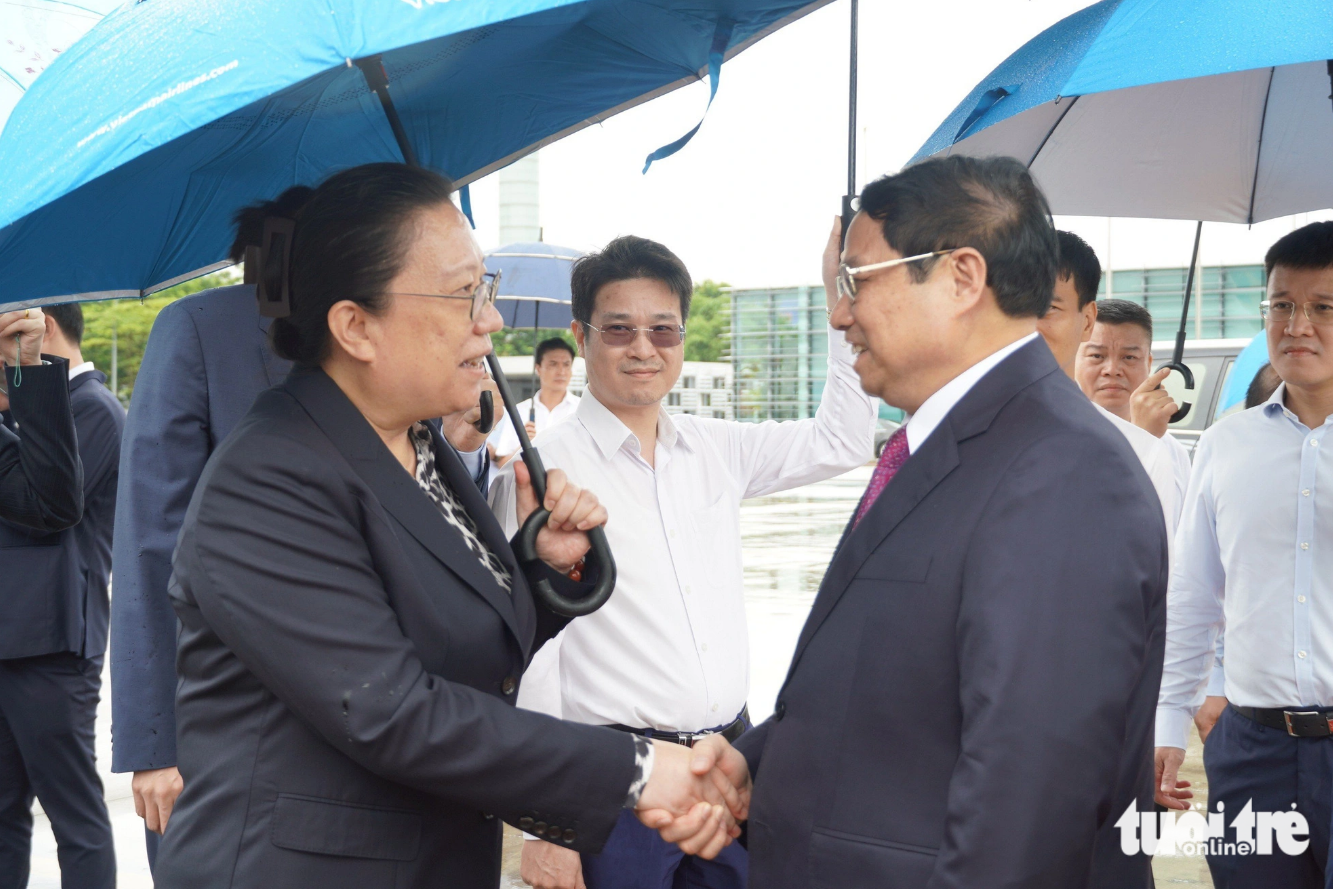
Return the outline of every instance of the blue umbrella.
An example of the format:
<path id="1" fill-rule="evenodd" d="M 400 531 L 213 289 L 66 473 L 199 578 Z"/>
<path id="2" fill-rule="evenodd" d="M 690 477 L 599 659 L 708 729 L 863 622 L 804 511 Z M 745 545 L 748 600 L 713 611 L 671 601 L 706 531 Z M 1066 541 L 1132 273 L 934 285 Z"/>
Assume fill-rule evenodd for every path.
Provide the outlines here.
<path id="1" fill-rule="evenodd" d="M 0 195 L 0 306 L 15 307 L 76 299 L 138 296 L 215 267 L 225 258 L 234 210 L 296 184 L 313 184 L 336 170 L 372 161 L 416 159 L 465 185 L 556 139 L 704 76 L 716 86 L 723 61 L 830 0 L 448 0 L 151 0 L 114 11 L 48 69 L 20 102 L 0 138 L 0 168 L 6 172 Z M 389 104 L 396 108 L 402 122 L 390 125 Z"/>
<path id="2" fill-rule="evenodd" d="M 501 271 L 500 290 L 496 305 L 505 321 L 506 327 L 567 328 L 572 321 L 570 276 L 573 262 L 584 254 L 577 250 L 538 242 L 507 245 L 487 254 L 485 260 L 488 271 Z"/>
<path id="3" fill-rule="evenodd" d="M 1198 223 L 1171 367 L 1181 372 L 1192 389 L 1192 374 L 1182 360 L 1190 298 L 1204 220 L 1252 223 L 1269 218 L 1333 206 L 1333 114 L 1329 91 L 1333 73 L 1333 0 L 1104 0 L 1062 20 L 1020 48 L 971 91 L 911 160 L 949 154 L 1009 155 L 1026 163 L 1057 214 L 1195 219 Z M 1185 417 L 1190 404 L 1184 404 L 1172 422 Z"/>
<path id="4" fill-rule="evenodd" d="M 1266 332 L 1260 331 L 1238 355 L 1233 363 L 1217 409 L 1218 414 L 1244 402 L 1248 388 L 1257 373 L 1269 360 Z"/>

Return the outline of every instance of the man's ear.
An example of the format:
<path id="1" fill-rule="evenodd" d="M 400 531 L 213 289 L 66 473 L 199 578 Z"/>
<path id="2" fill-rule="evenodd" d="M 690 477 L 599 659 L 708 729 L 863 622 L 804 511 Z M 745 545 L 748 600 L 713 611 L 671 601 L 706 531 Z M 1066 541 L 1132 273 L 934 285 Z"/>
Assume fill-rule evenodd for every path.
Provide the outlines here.
<path id="1" fill-rule="evenodd" d="M 584 343 L 585 331 L 584 325 L 576 319 L 571 322 L 570 329 L 575 339 L 579 355 L 584 356 L 586 361 L 585 341 Z"/>
<path id="2" fill-rule="evenodd" d="M 43 317 L 44 323 L 44 341 L 48 343 L 54 341 L 57 335 L 61 333 L 60 329 L 53 316 L 49 313 L 44 313 Z"/>
<path id="3" fill-rule="evenodd" d="M 330 307 L 327 316 L 327 323 L 331 338 L 353 359 L 367 363 L 374 361 L 377 356 L 377 349 L 369 329 L 374 322 L 363 308 L 350 300 L 342 300 Z"/>
<path id="4" fill-rule="evenodd" d="M 954 284 L 955 310 L 960 314 L 969 311 L 978 305 L 986 293 L 987 265 L 983 256 L 974 248 L 966 247 L 957 249 L 941 258 L 948 265 L 953 277 Z"/>
<path id="5" fill-rule="evenodd" d="M 1090 340 L 1097 318 L 1097 303 L 1095 299 L 1085 305 L 1082 310 L 1083 320 L 1083 324 L 1080 337 L 1080 343 L 1085 343 Z"/>

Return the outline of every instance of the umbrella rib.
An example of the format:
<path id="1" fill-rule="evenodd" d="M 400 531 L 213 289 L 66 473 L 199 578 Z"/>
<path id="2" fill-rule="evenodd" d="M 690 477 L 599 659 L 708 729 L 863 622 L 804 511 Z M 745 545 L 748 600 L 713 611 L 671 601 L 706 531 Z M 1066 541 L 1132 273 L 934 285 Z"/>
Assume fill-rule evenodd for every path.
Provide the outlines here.
<path id="1" fill-rule="evenodd" d="M 1253 179 L 1247 219 L 1248 224 L 1253 225 L 1254 219 L 1254 207 L 1257 189 L 1257 181 L 1259 173 L 1264 133 L 1266 125 L 1266 117 L 1276 66 L 1272 66 L 1270 70 L 1270 75 L 1266 91 L 1260 124 Z"/>
<path id="2" fill-rule="evenodd" d="M 1054 132 L 1081 96 L 1076 96 L 1071 99 L 1069 104 L 1053 124 L 1026 165 L 1030 170 Z"/>

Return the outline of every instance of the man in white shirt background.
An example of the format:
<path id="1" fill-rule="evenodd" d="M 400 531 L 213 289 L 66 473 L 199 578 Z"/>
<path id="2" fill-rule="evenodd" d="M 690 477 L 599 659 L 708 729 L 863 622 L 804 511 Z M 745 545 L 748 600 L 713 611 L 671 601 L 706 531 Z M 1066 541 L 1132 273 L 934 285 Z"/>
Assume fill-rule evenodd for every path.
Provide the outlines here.
<path id="1" fill-rule="evenodd" d="M 1265 404 L 1222 419 L 1202 434 L 1175 544 L 1169 592 L 1166 655 L 1156 723 L 1157 802 L 1178 809 L 1188 805 L 1172 789 L 1186 750 L 1188 723 L 1203 697 L 1213 660 L 1213 641 L 1224 623 L 1227 635 L 1226 694 L 1229 703 L 1208 738 L 1203 754 L 1212 812 L 1224 805 L 1228 842 L 1237 842 L 1232 821 L 1244 812 L 1301 813 L 1309 826 L 1309 846 L 1302 855 L 1288 855 L 1275 845 L 1270 854 L 1208 856 L 1215 887 L 1222 889 L 1326 887 L 1333 875 L 1328 858 L 1333 786 L 1333 539 L 1329 498 L 1333 491 L 1333 271 L 1333 222 L 1316 222 L 1276 241 L 1266 256 L 1267 298 L 1262 305 L 1271 363 L 1283 382 Z"/>
<path id="2" fill-rule="evenodd" d="M 534 371 L 541 385 L 533 397 L 519 403 L 516 407 L 517 412 L 524 421 L 529 438 L 533 440 L 549 426 L 573 415 L 580 399 L 568 391 L 573 372 L 574 350 L 562 337 L 551 337 L 537 344 L 534 354 Z M 502 413 L 487 443 L 493 447 L 495 458 L 500 461 L 506 461 L 519 451 L 519 439 L 507 412 Z"/>
<path id="3" fill-rule="evenodd" d="M 572 626 L 539 653 L 524 682 L 522 705 L 574 719 L 687 743 L 696 732 L 721 731 L 730 741 L 747 727 L 749 655 L 743 588 L 739 519 L 739 501 L 834 477 L 871 459 L 875 410 L 852 368 L 853 356 L 840 331 L 829 330 L 828 376 L 816 417 L 788 422 L 744 423 L 666 413 L 661 403 L 682 372 L 684 332 L 693 286 L 685 265 L 663 245 L 637 237 L 622 237 L 577 262 L 572 274 L 574 333 L 586 363 L 587 387 L 573 418 L 544 432 L 538 446 L 544 461 L 594 489 L 612 516 L 605 529 L 618 566 L 617 589 L 605 607 Z M 582 858 L 559 846 L 531 840 L 524 846 L 522 875 L 536 889 L 655 889 L 675 885 L 743 889 L 748 874 L 745 852 L 734 844 L 711 863 L 683 856 L 628 818 L 617 827 L 602 854 Z M 493 503 L 513 531 L 511 471 L 496 479 Z M 825 254 L 825 287 L 831 295 L 840 242 L 835 228 Z M 540 682 L 543 670 L 555 681 Z"/>

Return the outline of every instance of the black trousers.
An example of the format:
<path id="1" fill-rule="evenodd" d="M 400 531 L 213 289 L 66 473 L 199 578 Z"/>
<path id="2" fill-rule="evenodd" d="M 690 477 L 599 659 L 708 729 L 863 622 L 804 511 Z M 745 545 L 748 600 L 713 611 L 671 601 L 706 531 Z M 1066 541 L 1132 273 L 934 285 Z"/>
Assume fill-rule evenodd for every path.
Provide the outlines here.
<path id="1" fill-rule="evenodd" d="M 64 889 L 114 889 L 116 872 L 113 837 L 94 754 L 94 720 L 99 697 L 102 657 L 86 658 L 64 653 L 0 661 L 0 889 L 22 889 L 27 885 L 30 865 L 32 825 L 31 807 L 34 796 L 41 801 L 56 839 Z"/>

